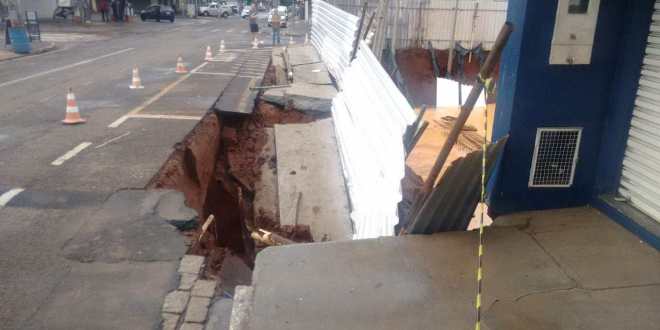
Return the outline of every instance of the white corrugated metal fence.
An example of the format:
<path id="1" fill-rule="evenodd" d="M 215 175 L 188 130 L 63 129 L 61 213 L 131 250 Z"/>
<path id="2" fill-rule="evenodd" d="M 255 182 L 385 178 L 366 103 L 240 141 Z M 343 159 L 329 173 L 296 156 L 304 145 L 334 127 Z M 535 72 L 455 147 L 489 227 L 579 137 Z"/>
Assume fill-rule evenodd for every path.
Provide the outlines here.
<path id="1" fill-rule="evenodd" d="M 394 235 L 394 227 L 398 222 L 397 204 L 401 201 L 401 180 L 405 174 L 405 153 L 403 143 L 403 136 L 408 125 L 412 124 L 416 118 L 415 112 L 364 41 L 360 42 L 355 59 L 349 64 L 350 54 L 355 36 L 349 37 L 350 29 L 340 25 L 344 22 L 357 25 L 357 17 L 344 12 L 320 0 L 314 2 L 315 8 L 312 27 L 316 40 L 313 44 L 339 84 L 340 91 L 333 101 L 332 112 L 344 174 L 352 207 L 351 216 L 355 229 L 354 238 L 359 239 Z M 335 47 L 340 51 L 332 52 L 328 51 L 328 47 Z M 344 37 L 338 38 L 341 33 Z"/>
<path id="2" fill-rule="evenodd" d="M 646 52 L 643 62 L 639 84 L 623 164 L 619 192 L 635 207 L 660 223 L 660 1 L 656 1 Z"/>

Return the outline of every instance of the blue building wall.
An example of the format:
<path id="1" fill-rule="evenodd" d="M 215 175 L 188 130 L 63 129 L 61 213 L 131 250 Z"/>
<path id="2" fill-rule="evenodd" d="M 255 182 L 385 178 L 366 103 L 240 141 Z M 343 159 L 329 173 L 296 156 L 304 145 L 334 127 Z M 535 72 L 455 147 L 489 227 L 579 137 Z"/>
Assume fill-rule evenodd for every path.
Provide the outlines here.
<path id="1" fill-rule="evenodd" d="M 515 30 L 502 57 L 497 106 L 493 135 L 494 139 L 509 134 L 510 138 L 497 170 L 490 194 L 490 212 L 495 215 L 524 210 L 568 207 L 588 204 L 595 194 L 610 191 L 616 187 L 641 61 L 654 0 L 601 0 L 591 64 L 570 66 L 548 64 L 557 0 L 509 0 L 508 20 L 512 22 Z M 537 127 L 583 127 L 580 152 L 573 184 L 571 188 L 528 188 L 528 181 Z"/>

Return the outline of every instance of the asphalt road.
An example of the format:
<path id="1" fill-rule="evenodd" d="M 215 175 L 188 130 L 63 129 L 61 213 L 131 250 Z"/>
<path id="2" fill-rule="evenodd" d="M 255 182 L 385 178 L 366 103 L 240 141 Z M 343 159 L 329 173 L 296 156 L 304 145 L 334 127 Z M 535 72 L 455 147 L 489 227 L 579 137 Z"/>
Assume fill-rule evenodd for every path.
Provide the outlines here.
<path id="1" fill-rule="evenodd" d="M 62 254 L 63 247 L 96 218 L 102 206 L 115 192 L 142 188 L 155 173 L 172 150 L 172 146 L 184 136 L 211 105 L 239 68 L 244 75 L 256 74 L 269 61 L 270 29 L 262 29 L 260 50 L 253 51 L 246 21 L 235 16 L 228 19 L 179 19 L 174 23 L 139 22 L 124 26 L 97 26 L 83 30 L 61 26 L 44 27 L 44 37 L 58 43 L 57 51 L 0 62 L 0 324 L 3 329 L 28 328 L 71 328 L 92 326 L 97 329 L 149 324 L 137 319 L 134 323 L 113 323 L 119 309 L 128 308 L 122 299 L 134 289 L 126 285 L 124 277 L 133 278 L 132 285 L 152 281 L 149 272 L 166 273 L 172 266 L 157 259 L 137 263 L 129 259 L 106 263 L 75 260 Z M 59 123 L 65 116 L 66 93 L 70 87 L 75 93 L 82 117 L 88 120 L 84 125 L 66 126 Z M 221 40 L 225 40 L 226 54 L 221 61 L 205 63 L 204 56 L 205 46 L 210 45 L 215 56 Z M 129 90 L 133 66 L 139 67 L 144 89 Z M 182 56 L 189 69 L 197 71 L 187 75 L 174 73 L 177 56 Z M 94 295 L 99 282 L 109 294 L 116 290 L 117 299 Z M 153 279 L 154 291 L 171 285 L 170 278 Z M 98 315 L 84 315 L 87 307 L 96 303 L 103 305 Z M 159 292 L 150 304 L 163 300 Z M 148 296 L 150 291 L 144 290 L 139 295 Z M 294 31 L 295 26 L 281 32 Z"/>

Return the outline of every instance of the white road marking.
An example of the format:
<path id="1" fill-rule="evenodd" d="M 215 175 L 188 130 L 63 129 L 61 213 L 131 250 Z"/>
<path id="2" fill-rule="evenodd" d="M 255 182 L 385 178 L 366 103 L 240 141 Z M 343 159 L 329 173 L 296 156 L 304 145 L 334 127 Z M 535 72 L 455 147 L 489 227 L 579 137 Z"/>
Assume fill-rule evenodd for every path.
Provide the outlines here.
<path id="1" fill-rule="evenodd" d="M 219 32 L 222 30 L 220 29 L 215 29 L 211 30 L 211 32 Z"/>
<path id="2" fill-rule="evenodd" d="M 55 160 L 50 164 L 54 166 L 59 166 L 76 155 L 80 152 L 88 147 L 93 144 L 90 142 L 83 142 Z"/>
<path id="3" fill-rule="evenodd" d="M 4 207 L 8 203 L 16 196 L 25 190 L 22 188 L 14 188 L 0 195 L 0 209 Z"/>
<path id="4" fill-rule="evenodd" d="M 135 108 L 125 115 L 124 115 L 113 122 L 107 127 L 114 128 L 118 127 L 128 119 L 132 116 L 138 113 L 148 106 L 155 102 L 171 90 L 180 83 L 189 78 L 193 74 L 208 64 L 208 62 L 204 62 L 198 66 L 190 71 L 189 73 L 182 76 L 178 79 L 169 85 L 164 88 L 158 93 L 143 103 L 139 106 Z"/>
<path id="5" fill-rule="evenodd" d="M 234 31 L 234 28 L 231 28 L 229 29 L 225 32 L 230 33 Z"/>
<path id="6" fill-rule="evenodd" d="M 188 120 L 200 120 L 203 118 L 200 116 L 196 116 L 174 115 L 169 115 L 147 114 L 134 114 L 136 115 L 131 115 L 130 118 L 156 119 L 167 119 Z"/>
<path id="7" fill-rule="evenodd" d="M 86 64 L 103 59 L 109 57 L 117 55 L 130 51 L 134 50 L 134 48 L 127 48 L 122 50 L 107 54 L 94 58 L 85 60 L 53 69 L 45 71 L 24 77 L 10 81 L 2 83 L 0 83 L 0 87 L 4 87 L 12 85 L 23 81 L 61 71 L 70 69 L 74 67 Z"/>
<path id="8" fill-rule="evenodd" d="M 128 135 L 131 133 L 130 131 L 123 134 L 113 138 L 95 147 L 95 149 L 101 148 L 102 147 L 113 142 L 118 140 L 123 137 Z"/>

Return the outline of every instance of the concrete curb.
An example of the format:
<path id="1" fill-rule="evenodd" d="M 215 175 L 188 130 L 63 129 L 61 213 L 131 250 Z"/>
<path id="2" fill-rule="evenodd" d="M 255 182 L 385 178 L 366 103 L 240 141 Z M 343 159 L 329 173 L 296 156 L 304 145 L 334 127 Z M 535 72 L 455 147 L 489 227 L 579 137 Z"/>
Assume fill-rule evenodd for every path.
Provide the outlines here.
<path id="1" fill-rule="evenodd" d="M 10 61 L 15 59 L 20 58 L 37 55 L 41 54 L 57 49 L 57 46 L 52 42 L 51 42 L 44 47 L 41 47 L 28 54 L 14 54 L 16 55 L 11 57 L 0 59 L 0 62 Z"/>

